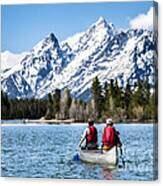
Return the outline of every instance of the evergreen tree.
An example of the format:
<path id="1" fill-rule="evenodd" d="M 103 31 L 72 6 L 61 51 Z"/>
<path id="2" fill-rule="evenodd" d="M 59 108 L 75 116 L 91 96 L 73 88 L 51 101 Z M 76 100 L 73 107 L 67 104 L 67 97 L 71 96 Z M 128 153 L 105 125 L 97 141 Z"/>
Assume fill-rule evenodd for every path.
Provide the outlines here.
<path id="1" fill-rule="evenodd" d="M 53 98 L 50 92 L 48 95 L 48 105 L 47 112 L 45 116 L 46 119 L 51 119 L 55 117 L 54 114 L 53 100 Z"/>
<path id="2" fill-rule="evenodd" d="M 114 81 L 112 78 L 110 81 L 110 85 L 109 83 L 108 88 L 107 96 L 105 102 L 107 104 L 106 111 L 106 115 L 107 113 L 106 117 L 111 117 L 113 118 L 115 114 L 115 100 L 116 94 L 115 90 Z"/>
<path id="3" fill-rule="evenodd" d="M 135 107 L 136 106 L 142 106 L 143 104 L 142 100 L 143 94 L 143 84 L 142 80 L 139 80 L 135 85 L 135 89 L 133 97 Z"/>
<path id="4" fill-rule="evenodd" d="M 116 96 L 116 94 L 114 84 L 114 80 L 112 78 L 110 81 L 109 91 L 110 89 L 110 96 L 112 96 L 113 100 Z"/>
<path id="5" fill-rule="evenodd" d="M 112 96 L 113 96 L 114 102 L 114 106 L 115 108 L 120 107 L 122 107 L 123 103 L 122 105 L 122 100 L 123 94 L 122 96 L 123 93 L 121 89 L 118 85 L 118 82 L 116 78 L 115 85 L 113 88 L 113 92 L 114 92 Z"/>
<path id="6" fill-rule="evenodd" d="M 135 90 L 133 96 L 134 112 L 134 113 L 138 113 L 135 117 L 140 121 L 145 121 L 143 120 L 148 119 L 149 115 L 149 108 L 150 92 L 150 86 L 148 82 L 148 78 L 144 79 L 146 80 L 139 80 L 136 85 L 135 88 Z"/>
<path id="7" fill-rule="evenodd" d="M 132 108 L 133 110 L 132 105 L 132 94 L 131 87 L 129 83 L 129 81 L 128 81 L 126 86 L 124 96 L 124 100 L 125 114 L 125 119 L 128 119 L 132 117 Z"/>
<path id="8" fill-rule="evenodd" d="M 10 113 L 11 105 L 9 100 L 7 94 L 5 94 L 2 90 L 1 93 L 1 118 L 3 119 L 7 119 L 9 117 Z"/>
<path id="9" fill-rule="evenodd" d="M 95 77 L 94 81 L 93 79 L 92 90 L 92 98 L 94 102 L 94 112 L 95 118 L 99 119 L 101 117 L 101 113 L 103 106 L 103 99 L 102 92 L 102 88 L 99 81 L 98 77 Z"/>
<path id="10" fill-rule="evenodd" d="M 110 104 L 111 106 L 110 100 L 110 96 L 111 96 L 109 88 L 109 84 L 106 82 L 105 81 L 104 88 L 104 100 L 103 115 L 103 119 L 107 118 L 109 116 L 110 112 Z"/>
<path id="11" fill-rule="evenodd" d="M 150 84 L 148 82 L 148 77 L 146 77 L 143 83 L 142 97 L 143 111 L 143 120 L 147 119 L 151 116 L 149 114 L 149 110 L 150 104 L 149 106 L 150 102 Z"/>

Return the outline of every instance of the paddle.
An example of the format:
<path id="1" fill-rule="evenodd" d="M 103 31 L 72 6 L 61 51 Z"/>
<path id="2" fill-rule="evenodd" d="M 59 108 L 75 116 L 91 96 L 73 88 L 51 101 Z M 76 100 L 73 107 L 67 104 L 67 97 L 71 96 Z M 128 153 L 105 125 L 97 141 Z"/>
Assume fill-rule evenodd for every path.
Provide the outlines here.
<path id="1" fill-rule="evenodd" d="M 79 161 L 80 159 L 80 157 L 78 153 L 76 153 L 73 157 L 73 161 Z"/>
<path id="2" fill-rule="evenodd" d="M 123 153 L 122 147 L 119 147 L 120 151 L 120 158 L 122 162 L 122 166 L 124 169 L 125 165 L 125 161 Z M 121 167 L 120 164 L 119 167 Z"/>
<path id="3" fill-rule="evenodd" d="M 87 139 L 85 137 L 81 137 L 79 144 L 78 144 L 76 149 L 77 153 L 73 156 L 73 161 L 79 161 L 80 160 L 80 156 L 79 155 L 78 150 L 81 149 L 83 142 Z"/>
<path id="4" fill-rule="evenodd" d="M 80 144 L 78 144 L 76 150 L 77 151 L 75 155 L 73 157 L 73 161 L 79 161 L 80 159 L 80 157 L 78 151 L 80 147 Z"/>

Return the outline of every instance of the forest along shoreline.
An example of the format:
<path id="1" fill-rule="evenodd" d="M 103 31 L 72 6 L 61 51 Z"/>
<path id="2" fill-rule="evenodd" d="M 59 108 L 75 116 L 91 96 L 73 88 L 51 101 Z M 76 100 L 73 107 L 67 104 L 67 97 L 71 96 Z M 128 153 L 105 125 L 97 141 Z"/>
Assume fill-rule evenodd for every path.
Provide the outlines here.
<path id="1" fill-rule="evenodd" d="M 117 80 L 111 80 L 102 84 L 96 76 L 92 82 L 92 86 L 90 89 L 90 98 L 86 100 L 72 97 L 71 92 L 67 87 L 63 90 L 56 89 L 45 98 L 44 99 L 26 98 L 11 98 L 5 93 L 1 90 L 1 110 L 2 120 L 21 120 L 25 123 L 59 123 L 86 123 L 90 117 L 97 123 L 105 123 L 105 118 L 111 117 L 115 123 L 157 123 L 157 112 L 158 112 L 157 108 L 158 102 L 157 97 L 157 86 L 152 88 L 148 81 L 148 76 L 145 80 L 140 80 L 132 86 L 128 80 L 125 88 L 120 87 Z"/>

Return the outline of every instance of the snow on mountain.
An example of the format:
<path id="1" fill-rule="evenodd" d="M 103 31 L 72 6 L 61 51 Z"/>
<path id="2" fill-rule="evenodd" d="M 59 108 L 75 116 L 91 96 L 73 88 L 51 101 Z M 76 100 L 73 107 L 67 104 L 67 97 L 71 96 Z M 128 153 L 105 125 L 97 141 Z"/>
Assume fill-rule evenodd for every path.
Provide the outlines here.
<path id="1" fill-rule="evenodd" d="M 24 57 L 17 66 L 13 67 L 10 71 L 4 73 L 2 80 L 2 89 L 11 97 L 30 97 L 43 98 L 49 93 L 55 90 L 56 88 L 63 89 L 67 87 L 71 90 L 72 97 L 80 98 L 87 100 L 91 97 L 90 90 L 92 83 L 94 77 L 98 76 L 102 84 L 111 79 L 117 79 L 120 86 L 124 87 L 128 79 L 132 85 L 139 79 L 143 79 L 145 76 L 149 76 L 149 82 L 154 85 L 155 69 L 156 54 L 157 42 L 152 32 L 147 30 L 134 30 L 118 31 L 112 23 L 108 24 L 104 18 L 100 17 L 97 22 L 93 24 L 85 31 L 78 33 L 71 37 L 60 43 L 58 41 L 54 34 L 51 34 L 34 46 L 30 53 Z"/>
<path id="2" fill-rule="evenodd" d="M 24 52 L 19 54 L 15 53 L 11 53 L 10 51 L 5 51 L 1 53 L 1 70 L 3 71 L 9 69 L 17 64 L 18 64 L 18 62 L 22 60 L 25 56 L 27 53 L 28 52 Z"/>
<path id="3" fill-rule="evenodd" d="M 9 71 L 3 74 L 2 84 L 2 88 L 9 96 L 14 97 L 32 97 L 36 95 L 37 91 L 42 85 L 46 86 L 50 86 L 51 82 L 51 80 L 61 72 L 62 68 L 66 66 L 67 64 L 66 58 L 63 57 L 63 53 L 60 47 L 57 39 L 52 32 L 51 34 L 37 44 L 31 51 L 28 55 L 26 55 L 20 63 Z"/>

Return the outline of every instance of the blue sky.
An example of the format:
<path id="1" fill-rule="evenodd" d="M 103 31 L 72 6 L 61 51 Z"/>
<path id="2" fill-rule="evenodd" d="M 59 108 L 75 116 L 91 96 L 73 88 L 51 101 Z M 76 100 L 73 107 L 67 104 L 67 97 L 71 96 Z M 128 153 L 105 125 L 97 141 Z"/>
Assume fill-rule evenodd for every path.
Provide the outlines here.
<path id="1" fill-rule="evenodd" d="M 2 14 L 2 51 L 9 50 L 9 51 L 17 53 L 25 51 L 29 51 L 38 41 L 42 39 L 51 32 L 55 34 L 60 42 L 75 33 L 85 30 L 101 16 L 105 18 L 108 22 L 112 22 L 116 28 L 128 28 L 130 21 L 140 14 L 145 14 L 153 5 L 152 1 L 147 2 L 130 2 L 98 3 L 90 4 L 92 3 L 60 4 L 20 5 L 3 5 L 1 10 Z"/>

